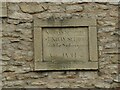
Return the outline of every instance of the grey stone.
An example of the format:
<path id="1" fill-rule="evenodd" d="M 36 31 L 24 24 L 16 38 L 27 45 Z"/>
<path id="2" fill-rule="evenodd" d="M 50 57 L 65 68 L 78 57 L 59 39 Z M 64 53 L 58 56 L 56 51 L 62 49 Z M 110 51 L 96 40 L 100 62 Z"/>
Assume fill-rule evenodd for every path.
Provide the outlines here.
<path id="1" fill-rule="evenodd" d="M 120 5 L 119 0 L 115 0 L 117 1 L 110 1 L 109 3 L 113 5 L 119 5 L 119 3 Z"/>
<path id="2" fill-rule="evenodd" d="M 38 85 L 37 86 L 41 85 L 45 85 L 46 83 L 42 81 L 35 81 L 30 84 L 32 85 L 36 85 L 34 86 Z"/>
<path id="3" fill-rule="evenodd" d="M 0 2 L 0 17 L 7 17 L 7 7 L 6 2 Z"/>
<path id="4" fill-rule="evenodd" d="M 2 60 L 9 61 L 11 59 L 7 56 L 2 56 Z"/>
<path id="5" fill-rule="evenodd" d="M 111 79 L 105 79 L 104 81 L 107 83 L 112 84 L 113 82 L 113 80 Z"/>
<path id="6" fill-rule="evenodd" d="M 119 77 L 115 76 L 118 74 L 118 63 L 119 55 L 118 50 L 120 39 L 118 40 L 119 35 L 120 37 L 119 31 L 120 31 L 117 24 L 118 22 L 118 13 L 117 8 L 119 7 L 112 4 L 111 6 L 108 2 L 107 3 L 103 2 L 95 3 L 90 3 L 88 2 L 86 3 L 79 0 L 76 0 L 75 1 L 71 0 L 72 2 L 61 2 L 51 3 L 55 1 L 40 3 L 33 4 L 34 2 L 30 3 L 26 2 L 14 3 L 9 2 L 7 3 L 8 11 L 8 15 L 10 15 L 10 17 L 0 19 L 1 23 L 4 27 L 0 29 L 2 34 L 0 36 L 0 40 L 2 37 L 2 48 L 1 52 L 3 57 L 0 59 L 4 59 L 1 64 L 1 61 L 0 64 L 0 70 L 2 70 L 2 75 L 3 75 L 2 79 L 0 78 L 2 81 L 2 85 L 0 85 L 0 86 L 8 88 L 8 87 L 15 88 L 27 87 L 30 88 L 30 87 L 35 88 L 66 88 L 77 88 L 81 87 L 86 88 L 112 88 L 112 87 L 116 88 L 120 82 Z M 67 22 L 72 25 L 74 24 L 77 25 L 83 24 L 83 22 L 89 22 L 89 20 L 87 21 L 81 20 L 83 21 L 78 22 L 76 22 L 80 20 L 76 18 L 81 18 L 83 17 L 92 19 L 89 24 L 93 23 L 94 18 L 96 18 L 97 24 L 96 24 L 98 32 L 96 32 L 97 34 L 98 48 L 97 52 L 99 52 L 99 73 L 98 71 L 91 71 L 91 69 L 88 71 L 74 71 L 68 72 L 67 70 L 64 74 L 63 72 L 65 71 L 54 71 L 50 72 L 44 71 L 46 72 L 33 71 L 34 67 L 35 67 L 34 62 L 33 42 L 33 37 L 37 35 L 34 36 L 33 29 L 37 30 L 33 27 L 33 23 L 38 29 L 37 34 L 40 30 L 39 26 L 44 25 L 46 25 L 44 23 L 36 22 L 32 22 L 37 16 L 37 20 L 42 20 L 44 21 L 53 18 L 52 20 L 54 20 L 62 22 L 62 20 L 69 20 L 75 18 L 73 19 L 77 19 L 72 23 L 74 21 Z M 91 67 L 95 65 L 94 63 L 92 64 L 90 63 L 86 65 L 87 66 L 91 66 Z M 87 29 L 92 35 L 93 33 L 93 29 L 89 30 Z M 46 65 L 40 64 L 38 62 L 38 66 L 44 66 Z M 55 28 L 57 27 L 55 23 L 53 23 L 53 24 Z M 37 37 L 37 42 L 41 43 Z M 62 28 L 65 28 L 70 29 L 66 26 Z M 84 63 L 80 64 L 85 67 Z M 68 10 L 65 10 L 65 7 L 67 7 Z M 66 23 L 65 23 L 61 25 L 66 25 Z M 38 35 L 39 38 L 42 35 Z M 39 45 L 35 47 L 40 47 L 40 45 Z M 38 56 L 40 56 L 40 53 L 38 53 Z M 75 66 L 74 65 L 73 62 L 71 65 Z M 3 26 L 1 25 L 0 25 L 1 28 Z M 80 28 L 78 27 L 73 27 L 76 28 Z M 87 38 L 90 40 L 90 37 Z M 65 36 L 68 34 L 67 32 Z M 79 2 L 74 2 L 77 1 L 79 1 Z M 4 11 L 6 12 L 5 8 Z M 97 66 L 98 64 L 98 63 L 96 63 Z M 50 24 L 52 24 L 51 21 Z M 87 0 L 90 1 L 92 0 Z M 12 42 L 10 41 L 13 40 Z M 41 49 L 36 49 L 39 50 Z M 64 51 L 66 50 L 61 50 Z M 44 54 L 43 57 L 44 59 Z M 1 71 L 0 74 L 1 76 Z"/>
<path id="7" fill-rule="evenodd" d="M 78 5 L 70 5 L 66 7 L 66 12 L 80 12 L 84 10 L 84 8 L 82 6 Z"/>
<path id="8" fill-rule="evenodd" d="M 15 61 L 10 62 L 11 65 L 16 66 L 21 66 L 25 65 L 25 62 Z"/>
<path id="9" fill-rule="evenodd" d="M 33 56 L 33 52 L 31 51 L 29 51 L 28 54 L 28 56 Z"/>
<path id="10" fill-rule="evenodd" d="M 96 72 L 84 72 L 83 76 L 81 77 L 89 79 L 94 79 L 98 77 L 96 76 L 98 76 Z"/>
<path id="11" fill-rule="evenodd" d="M 65 10 L 62 6 L 58 5 L 51 5 L 53 6 L 49 6 L 49 10 L 47 11 L 52 12 L 56 12 L 56 13 L 60 12 L 64 12 Z"/>
<path id="12" fill-rule="evenodd" d="M 104 28 L 99 28 L 98 31 L 99 33 L 104 32 L 114 32 L 115 31 L 115 27 L 102 27 Z"/>
<path id="13" fill-rule="evenodd" d="M 119 54 L 119 49 L 117 48 L 115 49 L 105 49 L 107 50 L 102 53 L 109 54 Z"/>
<path id="14" fill-rule="evenodd" d="M 105 20 L 107 21 L 98 21 L 98 24 L 102 26 L 115 26 L 117 24 L 113 21 L 109 21 Z"/>
<path id="15" fill-rule="evenodd" d="M 36 70 L 54 70 L 75 69 L 75 67 L 79 68 L 80 69 L 96 69 L 98 68 L 97 59 L 97 41 L 96 36 L 97 38 L 96 31 L 96 27 L 91 27 L 89 31 L 90 32 L 88 32 L 87 28 L 82 27 L 78 28 L 74 28 L 75 26 L 84 26 L 88 25 L 91 26 L 91 24 L 96 25 L 95 19 L 86 18 L 72 19 L 74 18 L 68 19 L 58 20 L 52 20 L 53 18 L 48 21 L 49 20 L 45 20 L 35 19 L 34 26 L 36 27 L 34 31 L 34 41 L 35 59 L 35 66 Z M 55 41 L 54 43 L 51 37 L 56 39 L 60 37 L 65 38 L 64 43 L 58 40 L 57 43 L 59 42 L 59 44 L 58 45 L 54 45 Z M 88 33 L 89 33 L 89 44 L 93 44 L 91 45 L 90 46 L 90 53 L 91 51 L 90 57 L 91 62 L 88 62 L 88 52 L 89 54 L 87 47 L 88 49 Z M 76 37 L 76 42 L 67 40 L 68 36 L 69 38 L 73 38 L 73 35 L 75 39 Z M 74 27 L 68 28 L 59 28 L 61 25 L 66 27 L 67 26 L 74 26 Z M 42 28 L 40 27 L 55 27 L 57 26 L 58 28 L 43 28 L 43 31 L 41 30 Z M 47 60 L 51 62 L 45 62 L 43 66 L 42 64 L 43 64 L 41 60 Z M 79 45 L 81 49 L 80 51 L 75 47 L 79 47 Z M 40 47 L 42 44 L 42 40 L 44 46 L 42 47 Z M 41 39 L 41 35 L 42 33 L 43 37 Z M 39 56 L 38 52 L 43 54 L 40 54 Z M 43 59 L 42 57 L 41 59 L 42 55 L 44 55 Z M 70 62 L 66 61 L 69 60 L 70 60 Z M 96 61 L 97 62 L 92 62 L 92 61 Z M 66 44 L 65 45 L 65 46 L 62 45 Z M 41 51 L 44 50 L 43 52 Z M 63 21 L 63 25 L 62 23 Z M 82 39 L 81 37 L 82 35 Z M 79 36 L 79 40 L 78 38 Z M 69 46 L 68 44 L 69 42 Z M 84 51 L 83 49 L 84 47 Z M 73 57 L 72 55 L 73 53 Z M 79 61 L 79 65 L 78 63 Z M 71 64 L 72 62 L 72 66 Z M 70 77 L 72 77 L 71 75 Z M 52 43 L 49 43 L 50 42 Z M 74 79 L 74 76 L 73 77 Z"/>
<path id="16" fill-rule="evenodd" d="M 70 87 L 69 83 L 66 83 L 62 82 L 59 87 L 60 88 L 69 88 Z"/>
<path id="17" fill-rule="evenodd" d="M 109 6 L 107 5 L 99 5 L 99 8 L 104 10 L 108 10 L 109 8 Z"/>
<path id="18" fill-rule="evenodd" d="M 3 62 L 2 60 L 2 66 L 4 66 L 8 65 L 8 62 Z"/>
<path id="19" fill-rule="evenodd" d="M 16 25 L 20 23 L 20 20 L 9 19 L 8 17 L 7 23 L 11 24 L 15 24 Z"/>
<path id="20" fill-rule="evenodd" d="M 16 72 L 14 71 L 18 68 L 14 66 L 6 66 L 8 67 L 3 67 L 2 70 L 4 72 Z"/>
<path id="21" fill-rule="evenodd" d="M 118 11 L 111 11 L 110 14 L 110 16 L 114 17 L 118 17 L 119 13 Z"/>
<path id="22" fill-rule="evenodd" d="M 104 37 L 103 35 L 103 38 L 100 38 L 100 42 L 106 43 L 111 42 L 115 39 L 112 37 Z"/>
<path id="23" fill-rule="evenodd" d="M 47 88 L 55 88 L 59 87 L 58 83 L 48 83 L 47 86 Z"/>
<path id="24" fill-rule="evenodd" d="M 16 10 L 16 12 L 19 11 L 20 11 L 20 9 L 18 3 L 10 3 L 8 6 L 8 10 L 15 12 Z"/>
<path id="25" fill-rule="evenodd" d="M 32 28 L 32 23 L 22 23 L 18 25 L 18 28 L 25 29 L 30 29 Z M 26 30 L 22 30 L 24 31 Z M 31 30 L 29 30 L 29 31 L 30 31 Z"/>
<path id="26" fill-rule="evenodd" d="M 16 39 L 13 39 L 9 40 L 13 43 L 15 42 L 19 42 L 21 40 L 14 38 Z"/>
<path id="27" fill-rule="evenodd" d="M 117 47 L 116 43 L 114 43 L 110 42 L 112 43 L 107 43 L 105 46 L 105 48 L 108 48 L 106 49 L 111 48 L 116 48 Z"/>
<path id="28" fill-rule="evenodd" d="M 104 18 L 108 15 L 107 14 L 106 12 L 99 12 L 101 13 L 97 14 L 98 17 Z"/>
<path id="29" fill-rule="evenodd" d="M 27 20 L 31 20 L 32 19 L 32 15 L 25 13 L 13 12 L 15 13 L 13 13 L 10 15 L 7 16 L 12 19 Z"/>
<path id="30" fill-rule="evenodd" d="M 104 26 L 115 26 L 117 24 L 113 21 L 105 21 L 104 24 Z"/>
<path id="31" fill-rule="evenodd" d="M 6 75 L 6 80 L 9 81 L 11 81 L 16 80 L 16 76 L 12 74 L 11 74 L 7 76 Z"/>
<path id="32" fill-rule="evenodd" d="M 42 12 L 44 13 L 35 14 L 36 17 L 40 19 L 47 19 L 53 16 L 53 14 L 51 13 Z"/>
<path id="33" fill-rule="evenodd" d="M 110 84 L 102 82 L 97 82 L 95 85 L 96 88 L 110 88 Z"/>
<path id="34" fill-rule="evenodd" d="M 20 32 L 24 29 L 18 29 L 20 28 L 14 30 L 17 32 Z"/>
<path id="35" fill-rule="evenodd" d="M 20 7 L 23 12 L 30 13 L 38 13 L 46 10 L 46 7 L 41 4 L 33 2 L 34 3 L 22 3 L 21 2 Z"/>
<path id="36" fill-rule="evenodd" d="M 114 82 L 120 83 L 120 74 L 117 76 L 116 77 L 114 80 Z"/>
<path id="37" fill-rule="evenodd" d="M 23 68 L 17 68 L 15 71 L 15 73 L 19 74 L 23 74 L 27 73 L 31 71 L 31 68 L 29 67 L 24 67 L 23 65 Z"/>

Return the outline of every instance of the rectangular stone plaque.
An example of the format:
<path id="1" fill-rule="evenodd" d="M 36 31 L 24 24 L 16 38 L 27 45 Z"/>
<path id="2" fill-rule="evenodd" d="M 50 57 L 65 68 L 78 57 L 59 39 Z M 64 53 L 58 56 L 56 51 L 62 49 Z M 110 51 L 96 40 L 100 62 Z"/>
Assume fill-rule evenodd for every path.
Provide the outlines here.
<path id="1" fill-rule="evenodd" d="M 69 62 L 70 61 L 74 62 L 78 61 L 85 62 L 83 61 L 88 61 L 89 58 L 88 51 L 89 53 L 88 48 L 88 31 L 86 27 L 83 27 L 79 28 L 43 28 L 43 60 L 46 61 L 51 61 L 49 62 L 54 61 L 54 62 L 59 61 L 63 61 L 61 60 L 65 61 L 65 60 Z"/>
<path id="2" fill-rule="evenodd" d="M 92 69 L 97 70 L 98 68 L 98 62 L 97 43 L 97 33 L 95 21 L 93 18 L 93 20 L 89 19 L 81 19 L 82 18 L 75 20 L 76 19 L 65 20 L 61 22 L 62 21 L 47 21 L 35 19 L 34 26 L 34 46 L 35 64 L 35 70 L 82 70 L 82 69 L 86 70 L 90 70 Z M 72 23 L 70 22 L 71 20 L 72 22 Z M 83 21 L 83 23 L 80 22 Z M 91 22 L 91 23 L 89 22 L 90 20 Z M 62 25 L 60 24 L 63 23 Z M 68 23 L 65 23 L 66 22 Z M 41 24 L 38 24 L 39 23 Z M 39 25 L 36 25 L 37 24 Z"/>

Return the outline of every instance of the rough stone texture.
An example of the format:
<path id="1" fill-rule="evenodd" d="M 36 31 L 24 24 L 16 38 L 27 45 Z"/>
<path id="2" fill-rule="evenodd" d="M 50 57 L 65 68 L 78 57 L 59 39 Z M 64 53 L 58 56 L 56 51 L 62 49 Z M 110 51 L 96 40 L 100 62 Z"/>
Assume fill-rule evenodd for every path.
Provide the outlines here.
<path id="1" fill-rule="evenodd" d="M 5 2 L 0 2 L 0 17 L 7 17 L 7 6 Z"/>
<path id="2" fill-rule="evenodd" d="M 23 19 L 21 20 L 27 20 L 32 19 L 32 15 L 24 13 L 21 13 L 15 12 L 7 17 L 10 17 L 8 18 L 15 19 L 21 19 L 19 20 Z"/>
<path id="3" fill-rule="evenodd" d="M 80 87 L 87 88 L 96 88 L 94 87 L 101 88 L 106 88 L 117 87 L 120 81 L 119 82 L 118 69 L 118 57 L 120 54 L 118 51 L 118 46 L 119 48 L 120 41 L 118 38 L 120 35 L 118 30 L 118 6 L 107 3 L 82 3 L 84 2 L 78 3 L 73 2 L 75 3 L 69 3 L 17 3 L 8 3 L 8 17 L 2 19 L 3 25 L 4 26 L 2 30 L 2 50 L 3 48 L 2 55 L 2 82 L 3 82 L 2 86 L 5 87 L 9 87 L 13 88 L 18 87 L 29 87 L 50 88 L 68 88 L 66 87 L 72 88 L 76 88 Z M 32 69 L 34 69 L 34 60 L 33 55 L 34 57 L 33 46 L 33 19 L 34 17 L 38 17 L 40 19 L 47 19 L 52 18 L 56 19 L 73 18 L 83 17 L 96 18 L 97 20 L 98 38 L 99 60 L 99 72 L 97 71 L 64 71 L 58 72 L 60 71 L 44 72 L 36 72 Z"/>
<path id="4" fill-rule="evenodd" d="M 43 5 L 38 3 L 34 3 L 33 1 L 32 5 L 32 7 L 30 3 L 22 3 L 21 2 L 20 7 L 23 12 L 30 13 L 34 13 L 32 14 L 36 13 L 39 13 L 43 11 L 48 10 L 46 9 L 48 8 Z"/>
<path id="5" fill-rule="evenodd" d="M 78 5 L 68 5 L 66 8 L 66 12 L 74 13 L 75 12 L 79 12 L 83 11 L 84 8 L 82 6 Z"/>

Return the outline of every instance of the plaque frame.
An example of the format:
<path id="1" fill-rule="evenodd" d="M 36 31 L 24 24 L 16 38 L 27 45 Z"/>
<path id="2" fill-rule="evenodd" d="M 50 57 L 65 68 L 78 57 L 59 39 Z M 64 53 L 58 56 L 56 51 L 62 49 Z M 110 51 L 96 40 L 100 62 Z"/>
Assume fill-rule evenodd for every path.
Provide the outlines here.
<path id="1" fill-rule="evenodd" d="M 46 20 L 35 18 L 34 21 L 34 33 L 33 31 L 34 35 L 34 70 L 37 71 L 54 70 L 98 70 L 98 55 L 97 38 L 97 34 L 96 19 L 92 18 L 82 18 L 72 19 L 74 18 L 68 19 L 62 19 L 64 20 L 56 19 L 56 20 L 52 18 L 46 19 Z M 84 26 L 88 27 L 89 32 L 88 36 L 89 34 L 89 41 L 88 39 L 89 45 L 89 56 L 90 60 L 89 61 L 85 63 L 80 63 L 82 62 L 78 63 L 80 64 L 72 63 L 72 66 L 54 67 L 55 64 L 53 64 L 49 62 L 43 62 L 43 47 L 42 42 L 43 44 L 42 37 L 42 28 L 47 27 L 47 28 L 52 27 L 78 27 L 79 25 L 79 27 Z"/>

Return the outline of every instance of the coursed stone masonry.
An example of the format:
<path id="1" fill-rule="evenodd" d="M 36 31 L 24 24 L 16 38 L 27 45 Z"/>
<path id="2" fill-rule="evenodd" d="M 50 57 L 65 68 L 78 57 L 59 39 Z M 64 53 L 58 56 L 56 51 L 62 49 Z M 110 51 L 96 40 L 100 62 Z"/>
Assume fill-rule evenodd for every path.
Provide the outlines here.
<path id="1" fill-rule="evenodd" d="M 119 33 L 118 22 L 118 7 L 119 6 L 108 3 L 94 3 L 96 2 L 88 3 L 80 2 L 82 3 L 73 2 L 75 3 L 69 2 L 70 3 L 65 2 L 61 3 L 55 3 L 51 2 L 47 3 L 43 2 L 39 3 L 37 2 L 31 3 L 33 2 L 7 2 L 7 16 L 2 19 L 3 26 L 2 31 L 2 77 L 3 87 L 8 87 L 12 88 L 18 87 L 22 87 L 22 88 L 26 87 L 53 88 L 76 88 L 80 87 L 87 88 L 106 88 L 117 87 L 120 82 L 119 80 L 118 69 L 118 56 L 120 55 L 119 51 L 120 45 L 120 40 L 118 40 Z M 70 18 L 81 18 L 79 17 L 90 18 L 95 18 L 97 21 L 97 32 L 99 63 L 99 71 L 64 71 L 42 72 L 38 72 L 34 71 L 34 50 L 33 45 L 34 41 L 33 38 L 34 22 L 34 18 L 37 18 L 45 20 L 48 19 L 61 19 L 61 20 L 65 18 L 69 19 Z"/>

